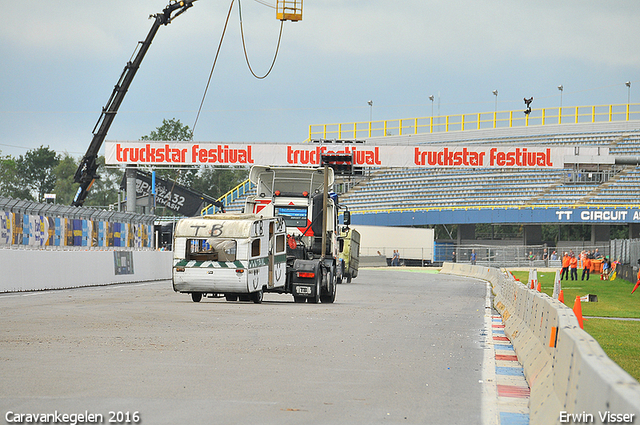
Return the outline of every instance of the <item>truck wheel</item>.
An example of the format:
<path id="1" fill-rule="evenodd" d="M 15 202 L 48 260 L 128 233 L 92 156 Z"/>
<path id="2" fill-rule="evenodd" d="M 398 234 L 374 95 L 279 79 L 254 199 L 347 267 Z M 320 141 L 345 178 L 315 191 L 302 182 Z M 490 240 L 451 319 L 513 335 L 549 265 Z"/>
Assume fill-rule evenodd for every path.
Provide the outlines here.
<path id="1" fill-rule="evenodd" d="M 202 293 L 196 292 L 192 292 L 191 295 L 192 301 L 195 302 L 200 302 L 202 298 Z"/>
<path id="2" fill-rule="evenodd" d="M 328 278 L 329 279 L 328 286 L 330 293 L 322 295 L 321 298 L 322 303 L 332 303 L 335 301 L 337 286 L 337 278 L 334 272 L 330 270 Z"/>
<path id="3" fill-rule="evenodd" d="M 321 294 L 321 285 L 322 277 L 323 276 L 320 275 L 316 276 L 315 289 L 315 293 L 313 297 L 308 298 L 308 302 L 316 304 L 320 302 Z"/>
<path id="4" fill-rule="evenodd" d="M 251 293 L 251 299 L 254 303 L 258 304 L 262 303 L 263 299 L 263 293 L 262 288 L 261 290 Z"/>

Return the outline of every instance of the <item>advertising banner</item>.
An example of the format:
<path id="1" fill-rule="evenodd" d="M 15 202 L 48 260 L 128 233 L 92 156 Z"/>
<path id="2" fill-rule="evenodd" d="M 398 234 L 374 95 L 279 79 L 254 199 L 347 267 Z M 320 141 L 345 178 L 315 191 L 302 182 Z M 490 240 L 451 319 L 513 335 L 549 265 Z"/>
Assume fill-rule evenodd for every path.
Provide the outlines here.
<path id="1" fill-rule="evenodd" d="M 156 205 L 166 207 L 181 214 L 189 217 L 199 214 L 202 208 L 208 205 L 217 203 L 216 199 L 194 192 L 183 186 L 171 181 L 156 177 Z M 150 196 L 152 185 L 152 179 L 151 174 L 137 170 L 136 175 L 136 193 L 137 197 Z M 121 188 L 125 188 L 126 177 L 122 179 Z"/>
<path id="2" fill-rule="evenodd" d="M 238 144 L 202 142 L 148 142 L 106 141 L 105 146 L 105 158 L 107 164 L 181 165 L 213 165 L 236 166 L 266 165 L 277 166 L 319 166 L 321 154 L 353 154 L 355 167 L 412 167 L 435 168 L 441 167 L 480 168 L 537 168 L 542 169 L 563 168 L 564 148 L 537 147 L 479 146 L 467 147 L 442 145 L 396 146 L 387 145 L 379 146 L 360 144 L 270 144 L 260 143 Z"/>

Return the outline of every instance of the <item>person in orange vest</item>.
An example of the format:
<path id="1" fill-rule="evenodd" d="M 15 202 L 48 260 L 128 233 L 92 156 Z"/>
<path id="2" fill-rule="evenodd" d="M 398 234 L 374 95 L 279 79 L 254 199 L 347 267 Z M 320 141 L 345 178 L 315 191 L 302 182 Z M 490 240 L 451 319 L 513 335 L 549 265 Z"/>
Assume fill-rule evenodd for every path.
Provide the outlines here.
<path id="1" fill-rule="evenodd" d="M 637 282 L 634 287 L 631 293 L 632 294 L 634 293 L 636 289 L 640 286 L 640 271 L 639 269 L 637 276 Z M 640 266 L 640 260 L 639 258 L 638 263 Z"/>
<path id="2" fill-rule="evenodd" d="M 573 253 L 570 258 L 571 279 L 572 281 L 574 280 L 578 280 L 577 272 L 577 268 L 578 262 L 577 258 Z"/>
<path id="3" fill-rule="evenodd" d="M 562 264 L 561 281 L 563 278 L 567 280 L 569 279 L 569 268 L 570 258 L 567 252 L 565 252 L 563 257 L 562 260 Z"/>
<path id="4" fill-rule="evenodd" d="M 582 280 L 585 280 L 585 272 L 586 274 L 587 280 L 589 280 L 591 264 L 591 260 L 588 255 L 584 257 L 583 261 L 583 265 Z"/>

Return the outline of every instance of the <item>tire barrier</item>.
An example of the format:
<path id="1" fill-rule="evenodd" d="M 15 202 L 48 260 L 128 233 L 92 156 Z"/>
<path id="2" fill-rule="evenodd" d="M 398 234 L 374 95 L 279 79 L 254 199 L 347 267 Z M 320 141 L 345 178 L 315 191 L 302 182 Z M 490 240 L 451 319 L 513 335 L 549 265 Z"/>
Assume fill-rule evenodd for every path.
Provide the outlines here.
<path id="1" fill-rule="evenodd" d="M 530 423 L 544 425 L 558 423 L 634 423 L 640 420 L 640 384 L 607 356 L 597 342 L 580 328 L 576 317 L 569 307 L 543 293 L 532 290 L 513 278 L 511 274 L 498 269 L 466 264 L 445 263 L 440 272 L 478 278 L 491 282 L 495 296 L 494 306 L 502 316 L 505 327 L 505 333 L 511 341 L 522 365 L 530 390 Z"/>

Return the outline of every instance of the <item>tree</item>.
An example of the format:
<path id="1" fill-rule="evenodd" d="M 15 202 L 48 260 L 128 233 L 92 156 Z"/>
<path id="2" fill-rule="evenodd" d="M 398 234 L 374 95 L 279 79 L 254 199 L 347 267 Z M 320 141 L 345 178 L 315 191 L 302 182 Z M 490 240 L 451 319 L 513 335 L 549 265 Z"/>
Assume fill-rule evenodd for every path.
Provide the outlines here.
<path id="1" fill-rule="evenodd" d="M 198 168 L 194 167 L 185 168 L 183 167 L 171 167 L 167 169 L 157 170 L 157 175 L 162 178 L 172 180 L 181 185 L 214 198 L 218 198 L 236 186 L 248 177 L 248 170 L 243 167 L 217 167 L 203 166 Z M 192 133 L 189 127 L 174 118 L 170 120 L 163 119 L 162 126 L 158 127 L 148 135 L 141 138 L 141 140 L 152 141 L 188 141 L 192 140 Z"/>
<path id="2" fill-rule="evenodd" d="M 39 202 L 43 202 L 45 193 L 49 193 L 53 191 L 56 181 L 54 170 L 60 161 L 59 155 L 48 147 L 41 146 L 40 148 L 29 150 L 24 156 L 20 155 L 16 161 L 17 167 L 17 176 L 29 190 L 32 196 Z"/>
<path id="3" fill-rule="evenodd" d="M 118 202 L 118 194 L 121 182 L 124 174 L 124 170 L 120 168 L 106 168 L 104 156 L 99 156 L 97 160 L 98 166 L 98 175 L 101 177 L 95 181 L 91 189 L 92 197 L 84 204 L 87 206 L 98 206 L 105 207 Z"/>
<path id="4" fill-rule="evenodd" d="M 194 181 L 192 188 L 197 191 L 208 195 L 214 198 L 219 198 L 242 182 L 247 179 L 248 173 L 247 169 L 243 167 L 226 167 L 223 169 L 217 169 L 207 166 L 203 166 Z"/>
<path id="5" fill-rule="evenodd" d="M 190 129 L 187 125 L 183 125 L 180 121 L 174 118 L 170 120 L 164 119 L 162 125 L 158 127 L 147 136 L 143 136 L 140 140 L 151 141 L 188 141 L 192 140 L 192 133 Z"/>
<path id="6" fill-rule="evenodd" d="M 172 120 L 163 119 L 162 125 L 158 127 L 147 136 L 142 136 L 140 140 L 147 141 L 188 141 L 192 139 L 192 133 L 188 126 L 173 118 Z M 186 169 L 178 166 L 171 166 L 166 169 L 158 170 L 157 175 L 162 178 L 174 181 L 179 184 L 189 188 L 192 185 L 198 170 L 191 168 Z"/>
<path id="7" fill-rule="evenodd" d="M 30 193 L 29 189 L 20 184 L 20 181 L 18 175 L 18 165 L 15 159 L 10 156 L 4 157 L 0 155 L 0 196 L 30 200 L 34 200 Z"/>
<path id="8" fill-rule="evenodd" d="M 56 203 L 66 205 L 70 205 L 74 198 L 77 186 L 75 185 L 74 178 L 75 171 L 77 170 L 78 164 L 76 160 L 67 153 L 65 153 L 60 160 L 58 164 L 53 171 L 56 178 L 55 185 L 53 191 L 56 195 Z"/>

